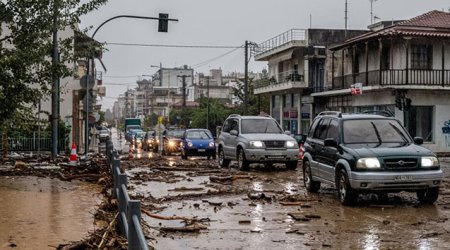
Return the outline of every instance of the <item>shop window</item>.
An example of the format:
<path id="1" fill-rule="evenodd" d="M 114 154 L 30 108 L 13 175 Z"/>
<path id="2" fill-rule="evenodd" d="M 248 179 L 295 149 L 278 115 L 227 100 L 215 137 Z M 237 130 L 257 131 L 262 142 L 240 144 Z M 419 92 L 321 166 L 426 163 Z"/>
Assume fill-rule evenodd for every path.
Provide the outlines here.
<path id="1" fill-rule="evenodd" d="M 405 112 L 405 126 L 412 137 L 422 137 L 425 142 L 433 142 L 433 121 L 434 115 L 432 106 L 412 106 L 409 111 Z"/>

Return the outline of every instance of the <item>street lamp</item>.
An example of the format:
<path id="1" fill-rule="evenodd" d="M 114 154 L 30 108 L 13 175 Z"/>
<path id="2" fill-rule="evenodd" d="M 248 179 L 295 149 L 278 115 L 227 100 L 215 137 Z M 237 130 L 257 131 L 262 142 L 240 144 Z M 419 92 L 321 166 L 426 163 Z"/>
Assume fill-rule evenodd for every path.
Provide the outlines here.
<path id="1" fill-rule="evenodd" d="M 168 21 L 178 21 L 178 19 L 168 19 L 169 15 L 160 13 L 159 17 L 133 16 L 135 15 L 119 15 L 108 19 L 98 26 L 92 34 L 91 39 L 93 40 L 96 34 L 102 26 L 111 21 L 115 19 L 122 18 L 144 19 L 155 20 L 159 20 L 159 25 L 158 32 L 167 32 Z M 90 63 L 91 57 L 89 56 L 87 64 L 87 68 L 86 73 L 87 77 L 86 90 L 86 107 L 85 112 L 86 110 L 85 123 L 85 152 L 86 160 L 88 159 L 89 143 L 89 133 L 88 128 L 89 124 L 88 120 L 89 116 L 89 106 L 88 108 L 89 100 L 89 89 L 88 85 L 89 79 Z"/>

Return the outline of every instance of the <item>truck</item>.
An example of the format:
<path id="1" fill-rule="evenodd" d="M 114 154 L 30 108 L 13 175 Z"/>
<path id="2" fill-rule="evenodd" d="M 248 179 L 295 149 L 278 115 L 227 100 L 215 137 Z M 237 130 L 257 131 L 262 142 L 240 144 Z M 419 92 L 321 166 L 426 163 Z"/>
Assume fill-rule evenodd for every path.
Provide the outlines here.
<path id="1" fill-rule="evenodd" d="M 139 118 L 125 118 L 124 125 L 124 130 L 125 138 L 127 141 L 131 141 L 132 140 L 132 136 L 131 134 L 132 130 L 142 130 L 141 125 L 141 119 Z"/>

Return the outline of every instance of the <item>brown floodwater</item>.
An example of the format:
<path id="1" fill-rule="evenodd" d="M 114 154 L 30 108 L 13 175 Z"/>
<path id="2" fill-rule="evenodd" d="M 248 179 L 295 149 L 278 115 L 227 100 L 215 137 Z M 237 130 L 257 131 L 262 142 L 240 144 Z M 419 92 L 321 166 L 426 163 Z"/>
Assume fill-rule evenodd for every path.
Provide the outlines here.
<path id="1" fill-rule="evenodd" d="M 0 249 L 53 249 L 58 245 L 80 240 L 90 231 L 94 229 L 94 219 L 93 214 L 99 201 L 97 195 L 99 190 L 97 186 L 76 181 L 70 182 L 63 182 L 57 179 L 33 177 L 0 177 Z"/>

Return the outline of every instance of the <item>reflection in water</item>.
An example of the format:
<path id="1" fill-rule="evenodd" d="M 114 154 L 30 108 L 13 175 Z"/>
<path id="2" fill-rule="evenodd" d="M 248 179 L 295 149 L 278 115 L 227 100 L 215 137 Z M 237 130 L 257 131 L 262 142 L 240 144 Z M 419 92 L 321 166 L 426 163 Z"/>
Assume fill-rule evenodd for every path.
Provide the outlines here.
<path id="1" fill-rule="evenodd" d="M 261 191 L 263 190 L 261 182 L 253 182 L 252 184 L 253 186 L 253 190 L 256 191 Z"/>
<path id="2" fill-rule="evenodd" d="M 287 182 L 284 186 L 284 191 L 289 194 L 293 194 L 294 192 L 295 189 L 296 191 L 295 184 L 291 182 Z"/>
<path id="3" fill-rule="evenodd" d="M 432 248 L 428 239 L 422 239 L 419 241 L 419 245 L 418 249 L 421 250 L 428 250 L 432 249 Z"/>
<path id="4" fill-rule="evenodd" d="M 91 230 L 93 230 L 93 215 L 98 199 L 91 194 L 98 193 L 97 187 L 89 184 L 83 184 L 79 182 L 62 182 L 56 179 L 32 177 L 0 177 L 0 249 L 8 249 L 9 244 L 16 244 L 18 249 L 54 249 L 54 246 L 71 241 L 76 241 L 82 239 Z"/>
<path id="5" fill-rule="evenodd" d="M 364 236 L 363 243 L 364 241 L 364 249 L 367 250 L 379 250 L 379 239 L 377 234 L 376 233 L 374 228 L 371 228 Z"/>

